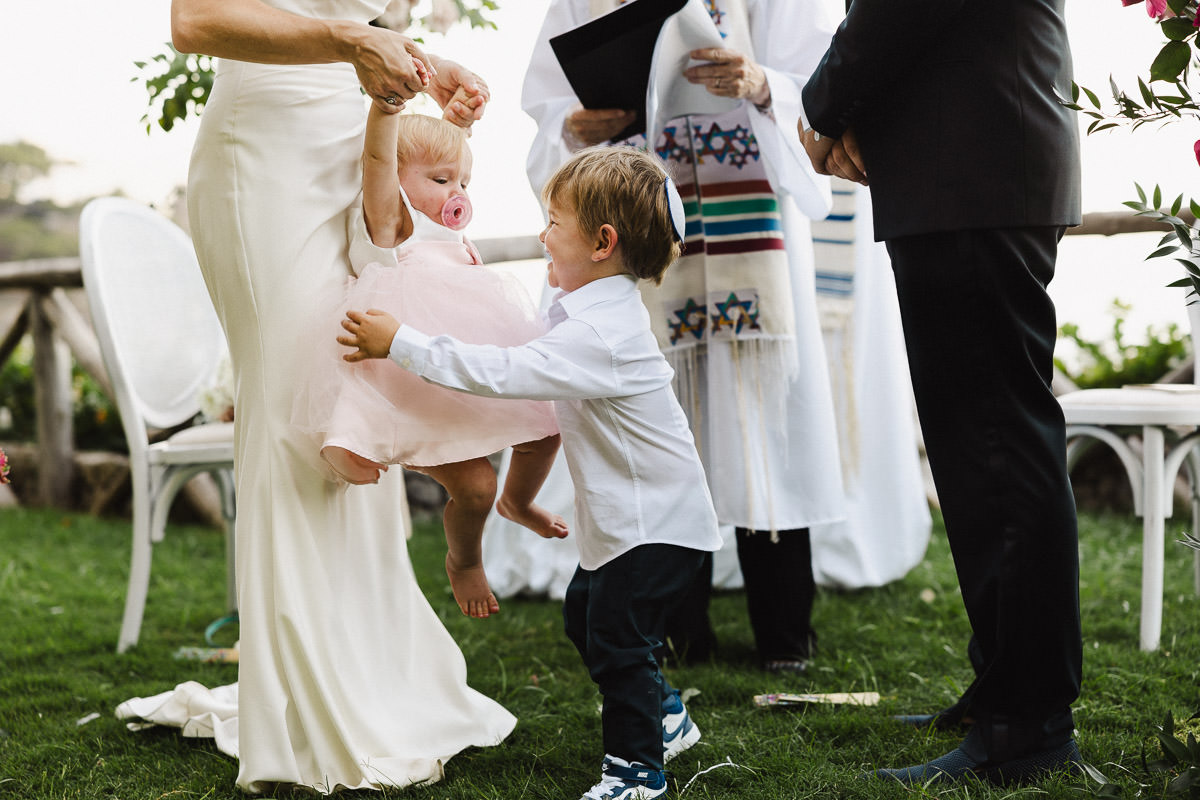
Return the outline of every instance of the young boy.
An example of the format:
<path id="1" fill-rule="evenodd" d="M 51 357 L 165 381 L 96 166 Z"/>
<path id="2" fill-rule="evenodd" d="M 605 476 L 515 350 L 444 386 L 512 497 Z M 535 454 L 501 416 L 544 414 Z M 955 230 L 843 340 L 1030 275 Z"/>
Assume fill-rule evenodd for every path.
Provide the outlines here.
<path id="1" fill-rule="evenodd" d="M 542 191 L 550 221 L 539 237 L 550 256 L 548 282 L 561 291 L 548 310 L 549 332 L 523 346 L 467 345 L 445 336 L 429 337 L 376 310 L 348 312 L 338 342 L 358 349 L 344 357 L 350 361 L 388 357 L 426 380 L 465 392 L 487 396 L 554 400 L 565 454 L 576 489 L 576 539 L 581 562 L 567 590 L 563 608 L 565 628 L 603 696 L 602 724 L 605 753 L 602 779 L 583 799 L 628 800 L 658 797 L 666 792 L 663 762 L 695 743 L 701 736 L 652 655 L 663 639 L 665 619 L 701 565 L 704 553 L 722 546 L 715 513 L 688 423 L 671 387 L 673 373 L 660 352 L 637 288 L 637 279 L 657 281 L 678 254 L 683 228 L 682 204 L 657 159 L 637 149 L 606 146 L 581 151 L 558 170 Z"/>

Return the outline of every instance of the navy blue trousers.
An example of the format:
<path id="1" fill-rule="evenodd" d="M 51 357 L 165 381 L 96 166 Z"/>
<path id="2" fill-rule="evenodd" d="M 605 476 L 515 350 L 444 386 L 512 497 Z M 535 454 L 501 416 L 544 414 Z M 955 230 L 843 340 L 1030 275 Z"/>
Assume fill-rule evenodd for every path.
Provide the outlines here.
<path id="1" fill-rule="evenodd" d="M 665 544 L 649 544 L 636 547 L 591 572 L 578 567 L 567 588 L 563 608 L 565 630 L 603 696 L 602 727 L 605 753 L 661 770 L 663 763 L 662 703 L 673 689 L 661 673 L 654 651 L 663 644 L 666 616 L 685 595 L 706 554 L 701 551 Z"/>

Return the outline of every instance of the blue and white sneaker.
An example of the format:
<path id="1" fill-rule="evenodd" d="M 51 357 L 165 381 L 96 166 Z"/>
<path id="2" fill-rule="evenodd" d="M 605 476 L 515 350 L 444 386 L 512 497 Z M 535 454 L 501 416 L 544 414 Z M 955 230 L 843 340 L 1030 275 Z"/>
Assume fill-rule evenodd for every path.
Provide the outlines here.
<path id="1" fill-rule="evenodd" d="M 664 764 L 693 745 L 701 739 L 701 733 L 690 717 L 680 698 L 680 694 L 677 689 L 662 704 L 663 716 L 662 720 L 663 730 L 663 758 Z"/>
<path id="2" fill-rule="evenodd" d="M 602 767 L 603 776 L 601 781 L 582 796 L 581 800 L 647 800 L 664 795 L 668 789 L 663 771 L 653 769 L 637 763 L 632 764 L 618 757 L 606 754 Z"/>

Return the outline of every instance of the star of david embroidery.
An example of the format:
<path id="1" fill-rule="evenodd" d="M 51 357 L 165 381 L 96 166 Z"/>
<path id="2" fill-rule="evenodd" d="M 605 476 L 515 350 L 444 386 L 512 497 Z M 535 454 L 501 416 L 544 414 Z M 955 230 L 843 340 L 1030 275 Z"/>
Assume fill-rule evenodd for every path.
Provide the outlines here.
<path id="1" fill-rule="evenodd" d="M 687 164 L 690 156 L 690 146 L 685 137 L 682 141 L 677 138 L 678 129 L 674 125 L 665 127 L 655 150 L 656 154 L 665 161 L 674 161 Z"/>
<path id="2" fill-rule="evenodd" d="M 724 14 L 717 6 L 715 0 L 706 0 L 707 9 L 715 25 L 719 29 L 720 37 L 726 38 L 727 34 L 721 27 Z"/>
<path id="3" fill-rule="evenodd" d="M 747 127 L 739 125 L 730 130 L 726 130 L 714 121 L 706 132 L 696 125 L 694 133 L 698 142 L 697 153 L 698 159 L 701 163 L 706 155 L 715 157 L 719 164 L 727 163 L 737 168 L 741 168 L 751 161 L 757 161 L 760 156 L 757 140 Z"/>
<path id="4" fill-rule="evenodd" d="M 721 302 L 714 303 L 715 313 L 711 315 L 714 336 L 728 328 L 732 334 L 740 334 L 744 328 L 751 330 L 758 330 L 759 311 L 757 305 L 757 295 L 752 295 L 745 299 L 741 299 L 736 292 L 731 291 L 725 300 Z"/>
<path id="5" fill-rule="evenodd" d="M 668 326 L 671 332 L 670 343 L 674 344 L 689 335 L 696 339 L 702 339 L 707 322 L 707 310 L 705 305 L 697 304 L 694 299 L 689 297 L 683 307 L 673 310 L 668 316 Z"/>

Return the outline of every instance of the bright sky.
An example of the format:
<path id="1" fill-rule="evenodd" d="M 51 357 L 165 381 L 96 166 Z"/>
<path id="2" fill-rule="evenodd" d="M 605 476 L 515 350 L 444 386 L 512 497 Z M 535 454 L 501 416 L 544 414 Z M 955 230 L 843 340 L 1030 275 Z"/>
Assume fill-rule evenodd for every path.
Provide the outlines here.
<path id="1" fill-rule="evenodd" d="M 121 190 L 132 197 L 158 204 L 185 181 L 194 124 L 165 133 L 155 127 L 148 136 L 141 120 L 147 97 L 132 63 L 160 52 L 169 37 L 168 0 L 122 0 L 118 5 L 81 0 L 52 3 L 0 0 L 0 143 L 23 139 L 43 147 L 55 159 L 73 163 L 57 169 L 53 180 L 31 187 L 31 196 L 49 196 L 61 202 Z M 524 173 L 524 159 L 535 128 L 518 106 L 522 75 L 548 0 L 500 0 L 501 10 L 493 14 L 501 30 L 476 32 L 458 26 L 448 37 L 429 35 L 425 47 L 468 65 L 488 80 L 494 100 L 471 142 L 475 156 L 472 192 L 476 213 L 469 232 L 475 238 L 537 232 L 542 220 Z M 1145 127 L 1134 134 L 1123 129 L 1084 138 L 1084 211 L 1115 210 L 1133 195 L 1133 182 L 1160 183 L 1171 196 L 1192 189 L 1200 196 L 1200 168 L 1192 154 L 1192 142 L 1200 136 L 1200 127 L 1189 121 L 1160 130 Z M 1153 245 L 1140 236 L 1123 243 L 1091 237 L 1069 237 L 1055 291 L 1061 319 L 1079 321 L 1118 296 L 1140 308 L 1154 309 L 1152 318 L 1184 316 L 1178 291 L 1161 288 L 1174 277 L 1170 262 L 1137 264 Z M 1125 9 L 1118 0 L 1067 0 L 1078 82 L 1105 96 L 1110 73 L 1125 88 L 1136 89 L 1135 76 L 1146 69 L 1159 45 L 1158 32 L 1139 5 Z"/>

